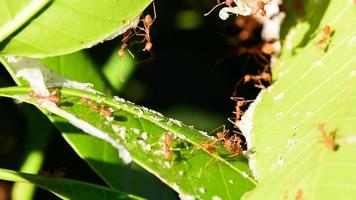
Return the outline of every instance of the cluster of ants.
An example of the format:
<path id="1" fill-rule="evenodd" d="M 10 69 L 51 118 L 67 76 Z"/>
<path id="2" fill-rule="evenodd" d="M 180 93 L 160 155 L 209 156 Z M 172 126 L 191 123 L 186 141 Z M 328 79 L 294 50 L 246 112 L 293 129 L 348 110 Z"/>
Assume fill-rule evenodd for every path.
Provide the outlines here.
<path id="1" fill-rule="evenodd" d="M 142 36 L 144 37 L 142 41 L 141 40 L 142 44 L 144 41 L 145 45 L 145 47 L 141 50 L 145 51 L 150 52 L 152 48 L 153 45 L 152 45 L 150 33 L 150 29 L 154 22 L 156 18 L 156 14 L 154 2 L 153 3 L 153 11 L 154 15 L 153 19 L 152 16 L 148 14 L 143 17 L 144 18 L 139 20 L 139 22 L 143 24 L 141 25 L 144 27 L 138 26 L 134 28 L 129 28 L 123 35 L 121 42 L 121 47 L 119 51 L 118 52 L 118 56 L 121 60 L 125 55 L 125 48 L 127 47 L 127 43 L 130 38 L 135 35 L 138 36 Z"/>
<path id="2" fill-rule="evenodd" d="M 38 102 L 45 101 L 49 101 L 54 103 L 58 105 L 60 102 L 60 96 L 57 90 L 52 91 L 48 96 L 43 95 L 39 94 L 32 90 L 31 90 L 28 95 L 33 98 L 37 100 Z M 113 112 L 111 109 L 107 108 L 103 105 L 97 105 L 92 101 L 94 100 L 87 98 L 89 97 L 82 97 L 81 100 L 82 103 L 86 103 L 90 106 L 91 110 L 96 111 L 100 113 L 100 115 L 107 117 L 111 117 Z"/>

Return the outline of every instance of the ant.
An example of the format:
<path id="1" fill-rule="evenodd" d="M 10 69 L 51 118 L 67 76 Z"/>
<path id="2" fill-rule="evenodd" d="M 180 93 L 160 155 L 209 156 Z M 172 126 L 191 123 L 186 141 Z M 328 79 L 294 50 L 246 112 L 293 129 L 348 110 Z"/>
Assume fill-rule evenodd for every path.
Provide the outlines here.
<path id="1" fill-rule="evenodd" d="M 174 136 L 170 133 L 166 134 L 161 138 L 161 139 L 163 143 L 163 147 L 162 148 L 164 156 L 167 158 L 171 157 L 173 153 L 173 151 L 171 147 L 171 145 L 174 140 Z"/>
<path id="2" fill-rule="evenodd" d="M 295 200 L 303 200 L 303 190 L 302 189 L 298 189 L 295 196 Z"/>
<path id="3" fill-rule="evenodd" d="M 125 55 L 125 51 L 124 51 L 127 46 L 128 39 L 129 40 L 132 36 L 132 29 L 128 29 L 123 35 L 123 37 L 121 41 L 122 44 L 119 51 L 118 52 L 118 56 L 121 60 Z"/>
<path id="4" fill-rule="evenodd" d="M 260 74 L 256 75 L 249 75 L 251 74 L 246 75 L 243 77 L 244 81 L 244 83 L 251 82 L 251 81 L 254 82 L 255 86 L 255 87 L 263 89 L 267 89 L 266 88 L 263 83 L 264 82 L 266 82 L 270 84 L 272 82 L 270 73 L 264 71 Z"/>
<path id="5" fill-rule="evenodd" d="M 242 145 L 242 141 L 240 137 L 236 134 L 235 134 L 231 136 L 228 135 L 229 131 L 224 129 L 222 132 L 217 133 L 217 141 L 220 141 L 224 143 L 224 147 L 232 154 L 230 157 L 236 156 L 241 154 L 243 150 Z"/>
<path id="6" fill-rule="evenodd" d="M 221 2 L 218 0 L 217 1 L 218 4 L 213 7 L 210 11 L 204 14 L 204 16 L 207 16 L 218 7 L 225 4 L 227 6 L 232 7 L 232 4 L 235 2 L 232 0 L 226 0 L 223 2 Z"/>
<path id="7" fill-rule="evenodd" d="M 324 26 L 322 30 L 323 36 L 319 39 L 315 45 L 316 48 L 325 52 L 327 49 L 329 45 L 331 36 L 333 35 L 335 31 L 328 25 Z"/>
<path id="8" fill-rule="evenodd" d="M 210 153 L 212 153 L 216 152 L 216 148 L 213 144 L 209 144 L 207 141 L 205 142 L 201 145 L 201 147 Z"/>
<path id="9" fill-rule="evenodd" d="M 228 135 L 229 131 L 224 128 L 222 132 L 217 133 L 217 141 L 220 141 L 224 143 L 224 147 L 232 154 L 230 157 L 236 156 L 241 154 L 243 150 L 242 144 L 243 142 L 238 134 L 235 134 L 231 136 Z"/>
<path id="10" fill-rule="evenodd" d="M 144 32 L 144 34 L 136 33 L 136 35 L 140 36 L 144 36 L 143 42 L 144 41 L 146 42 L 143 51 L 145 51 L 149 52 L 152 48 L 153 45 L 152 44 L 150 34 L 150 29 L 156 19 L 156 14 L 155 5 L 153 1 L 153 8 L 154 16 L 152 19 L 151 15 L 147 14 L 142 21 L 143 23 L 144 28 L 140 27 L 138 27 L 140 30 Z"/>
<path id="11" fill-rule="evenodd" d="M 265 9 L 265 6 L 269 4 L 270 4 L 271 0 L 270 0 L 266 2 L 265 2 L 261 0 L 259 0 L 257 3 L 257 8 L 258 6 L 257 12 L 256 10 L 255 14 L 260 10 L 261 10 L 260 15 L 261 13 L 261 16 L 265 17 L 267 13 Z"/>
<path id="12" fill-rule="evenodd" d="M 325 129 L 325 124 L 319 124 L 318 128 L 322 135 L 324 142 L 324 143 L 328 149 L 333 150 L 337 150 L 338 146 L 335 142 L 336 135 L 336 131 L 335 130 L 330 132 L 326 132 Z"/>
<path id="13" fill-rule="evenodd" d="M 233 112 L 236 116 L 236 120 L 240 120 L 242 116 L 244 113 L 241 108 L 245 106 L 248 103 L 250 103 L 254 101 L 255 100 L 245 100 L 244 98 L 240 97 L 231 97 L 231 99 L 236 101 L 236 105 L 235 107 L 236 111 L 234 112 Z"/>
<path id="14" fill-rule="evenodd" d="M 61 168 L 56 168 L 53 170 L 41 170 L 38 172 L 38 176 L 39 175 L 43 177 L 58 178 L 62 178 L 66 175 L 67 171 L 64 167 L 59 167 Z"/>
<path id="15" fill-rule="evenodd" d="M 60 97 L 57 91 L 57 90 L 52 91 L 49 96 L 45 96 L 40 94 L 38 94 L 32 90 L 31 90 L 28 95 L 31 97 L 35 98 L 39 101 L 42 101 L 47 100 L 52 102 L 56 104 L 58 104 L 60 101 Z"/>
<path id="16" fill-rule="evenodd" d="M 236 134 L 233 135 L 227 138 L 224 143 L 225 148 L 232 154 L 230 157 L 236 156 L 241 154 L 243 152 L 242 145 L 242 141 L 240 137 Z"/>
<path id="17" fill-rule="evenodd" d="M 109 117 L 112 115 L 112 110 L 110 109 L 105 108 L 103 105 L 98 105 L 100 106 L 94 104 L 93 100 L 90 99 L 86 97 L 82 97 L 81 102 L 86 103 L 88 103 L 91 109 L 95 111 L 99 111 L 100 115 L 104 116 Z"/>

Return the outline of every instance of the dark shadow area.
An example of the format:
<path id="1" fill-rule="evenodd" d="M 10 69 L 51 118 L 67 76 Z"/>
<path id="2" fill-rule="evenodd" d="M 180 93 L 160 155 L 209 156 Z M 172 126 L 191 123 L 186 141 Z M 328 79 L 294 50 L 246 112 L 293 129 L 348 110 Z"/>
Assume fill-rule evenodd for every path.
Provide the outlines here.
<path id="1" fill-rule="evenodd" d="M 319 27 L 321 20 L 324 15 L 326 10 L 330 4 L 330 0 L 313 1 L 305 0 L 289 0 L 285 1 L 283 9 L 288 14 L 282 25 L 281 37 L 281 41 L 283 42 L 289 30 L 296 25 L 298 21 L 307 22 L 309 26 L 308 30 L 301 41 L 293 51 L 295 52 L 296 49 L 305 47 L 309 41 L 313 39 L 316 35 L 317 28 Z M 310 9 L 306 9 L 307 6 Z"/>

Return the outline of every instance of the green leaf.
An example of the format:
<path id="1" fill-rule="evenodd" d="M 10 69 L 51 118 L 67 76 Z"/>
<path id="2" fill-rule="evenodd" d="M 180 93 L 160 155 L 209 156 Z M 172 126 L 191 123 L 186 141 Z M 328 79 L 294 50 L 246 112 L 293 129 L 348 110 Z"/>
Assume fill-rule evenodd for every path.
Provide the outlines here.
<path id="1" fill-rule="evenodd" d="M 100 74 L 98 68 L 88 55 L 83 51 L 61 56 L 46 58 L 40 61 L 49 68 L 56 72 L 62 76 L 66 77 L 79 82 L 87 82 L 92 83 L 94 88 L 99 91 L 104 92 L 106 91 L 105 82 L 103 78 Z"/>
<path id="2" fill-rule="evenodd" d="M 254 152 L 251 156 L 251 163 L 260 181 L 259 186 L 245 197 L 248 199 L 353 199 L 356 195 L 356 176 L 354 172 L 356 160 L 355 130 L 356 104 L 356 30 L 356 6 L 353 1 L 343 0 L 341 1 L 305 1 L 305 20 L 295 21 L 295 25 L 291 26 L 296 15 L 294 7 L 294 1 L 288 1 L 287 10 L 288 17 L 285 23 L 290 29 L 283 42 L 284 46 L 281 57 L 274 69 L 275 83 L 258 97 L 257 103 L 247 113 L 241 127 L 248 128 L 249 117 L 252 117 L 252 129 L 250 138 Z M 334 32 L 318 49 L 316 44 L 324 37 L 323 28 L 328 25 Z M 323 136 L 323 131 L 332 145 L 333 141 L 331 134 L 336 130 L 336 138 L 334 142 L 340 147 L 334 150 L 328 146 L 327 141 Z M 319 125 L 325 125 L 324 130 L 319 130 Z M 303 46 L 304 37 L 309 41 Z M 320 17 L 320 21 L 314 21 Z"/>
<path id="3" fill-rule="evenodd" d="M 102 140 L 100 140 L 87 134 L 81 133 L 82 131 L 72 126 L 62 118 L 54 116 L 50 116 L 51 120 L 55 123 L 59 130 L 62 131 L 62 135 L 78 155 L 87 162 L 96 173 L 112 188 L 152 199 L 171 199 L 175 197 L 175 193 L 170 190 L 156 178 L 134 164 L 128 165 L 124 164 L 118 157 L 118 152 L 112 145 Z"/>
<path id="4" fill-rule="evenodd" d="M 79 156 L 87 162 L 90 166 L 110 187 L 154 199 L 161 198 L 169 199 L 174 197 L 175 193 L 170 190 L 151 174 L 143 173 L 142 170 L 137 167 L 132 168 L 131 166 L 126 165 L 118 158 L 117 151 L 111 144 L 86 134 L 80 134 L 81 130 L 79 130 L 63 120 L 62 118 L 54 116 L 48 116 L 59 129 L 65 139 Z M 48 58 L 41 62 L 52 66 L 49 67 L 59 72 L 62 75 L 71 70 L 61 70 L 61 68 L 56 68 L 57 65 L 65 65 L 65 67 L 71 67 L 71 63 L 70 60 L 77 64 L 76 68 L 83 68 L 87 62 L 82 53 L 75 53 L 72 55 L 61 56 L 60 58 Z M 86 73 L 73 73 L 70 77 L 76 80 L 80 80 L 84 82 L 91 82 L 92 77 Z M 13 69 L 5 60 L 1 60 L 14 79 L 19 85 L 28 85 L 27 82 L 18 79 L 14 74 Z M 126 179 L 121 179 L 122 176 L 126 176 Z M 150 185 L 144 184 L 148 182 L 152 183 Z"/>
<path id="5" fill-rule="evenodd" d="M 112 143 L 119 149 L 121 143 L 130 153 L 133 160 L 147 170 L 155 175 L 182 195 L 189 195 L 204 199 L 210 199 L 216 196 L 225 199 L 235 199 L 240 197 L 246 192 L 252 189 L 255 184 L 254 180 L 249 176 L 249 170 L 245 160 L 241 156 L 237 157 L 230 157 L 230 154 L 221 146 L 217 144 L 218 152 L 209 152 L 201 147 L 201 144 L 205 142 L 213 143 L 214 141 L 205 135 L 175 120 L 166 118 L 154 111 L 142 107 L 136 106 L 131 103 L 118 98 L 113 99 L 105 96 L 72 89 L 60 89 L 61 100 L 60 108 L 69 113 L 86 124 L 84 129 L 91 130 L 95 127 L 101 131 L 94 131 L 99 137 L 103 138 Z M 0 89 L 0 95 L 14 98 L 18 98 L 31 103 L 45 110 L 49 109 L 51 112 L 63 117 L 68 117 L 50 108 L 38 103 L 35 99 L 29 98 L 27 95 L 30 89 L 21 87 L 13 87 Z M 175 137 L 174 141 L 170 146 L 173 150 L 172 154 L 166 157 L 164 149 L 165 144 L 162 139 L 169 134 Z M 112 117 L 103 117 L 95 107 L 96 106 L 106 109 L 113 109 Z M 85 96 L 93 101 L 91 102 L 87 99 L 81 99 Z M 70 117 L 73 124 L 74 118 Z M 122 156 L 127 159 L 128 156 Z M 87 132 L 93 134 L 93 132 Z"/>
<path id="6" fill-rule="evenodd" d="M 51 1 L 45 0 L 24 0 L 18 1 L 0 0 L 0 9 L 2 13 L 0 17 L 0 53 L 22 56 L 33 57 L 44 57 L 67 54 L 77 51 L 84 48 L 88 48 L 102 41 L 106 38 L 116 33 L 121 34 L 143 10 L 147 6 L 151 3 L 151 0 L 139 0 L 131 1 L 123 0 L 107 1 L 85 0 L 70 0 L 72 1 L 60 0 Z"/>
<path id="7" fill-rule="evenodd" d="M 59 197 L 63 199 L 75 199 L 79 200 L 96 199 L 110 200 L 115 199 L 143 199 L 132 195 L 128 194 L 115 190 L 101 186 L 89 183 L 69 179 L 57 178 L 52 178 L 35 175 L 31 174 L 23 173 L 5 169 L 0 169 L 0 179 L 10 181 L 26 183 L 33 183 L 42 188 L 48 190 L 52 192 Z"/>

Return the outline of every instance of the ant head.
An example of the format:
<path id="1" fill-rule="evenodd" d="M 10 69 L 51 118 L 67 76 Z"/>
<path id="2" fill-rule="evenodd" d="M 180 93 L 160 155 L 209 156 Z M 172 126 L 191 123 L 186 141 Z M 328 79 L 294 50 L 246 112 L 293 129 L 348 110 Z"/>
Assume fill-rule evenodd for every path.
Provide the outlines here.
<path id="1" fill-rule="evenodd" d="M 265 3 L 266 2 L 264 2 L 260 0 L 260 1 L 257 2 L 257 4 L 260 9 L 264 9 Z"/>
<path id="2" fill-rule="evenodd" d="M 326 35 L 330 35 L 332 31 L 330 26 L 328 25 L 326 25 L 323 29 L 323 33 Z"/>
<path id="3" fill-rule="evenodd" d="M 152 17 L 150 15 L 146 15 L 144 19 L 144 24 L 149 27 L 150 26 L 152 25 L 153 21 Z"/>

